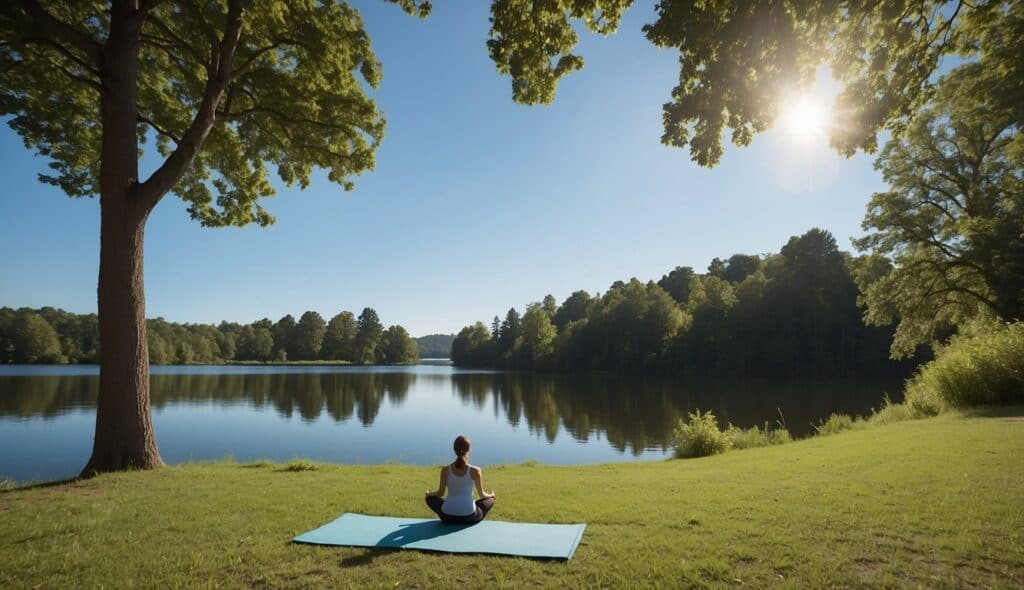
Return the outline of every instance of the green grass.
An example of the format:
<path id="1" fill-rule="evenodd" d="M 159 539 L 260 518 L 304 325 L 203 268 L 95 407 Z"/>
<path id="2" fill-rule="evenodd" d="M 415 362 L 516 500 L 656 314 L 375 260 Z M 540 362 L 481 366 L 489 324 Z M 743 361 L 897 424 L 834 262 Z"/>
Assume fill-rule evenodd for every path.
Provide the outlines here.
<path id="1" fill-rule="evenodd" d="M 316 472 L 287 472 L 278 467 L 254 468 L 227 461 L 103 476 L 90 480 L 0 492 L 0 587 L 382 587 L 705 587 L 987 587 L 1020 588 L 1024 577 L 1024 419 L 949 414 L 699 459 L 573 467 L 535 465 L 485 469 L 486 487 L 496 489 L 498 501 L 491 518 L 511 521 L 589 523 L 576 556 L 568 562 L 489 556 L 460 556 L 412 551 L 314 547 L 289 543 L 292 537 L 348 512 L 429 517 L 421 495 L 436 482 L 436 467 L 320 465 Z"/>

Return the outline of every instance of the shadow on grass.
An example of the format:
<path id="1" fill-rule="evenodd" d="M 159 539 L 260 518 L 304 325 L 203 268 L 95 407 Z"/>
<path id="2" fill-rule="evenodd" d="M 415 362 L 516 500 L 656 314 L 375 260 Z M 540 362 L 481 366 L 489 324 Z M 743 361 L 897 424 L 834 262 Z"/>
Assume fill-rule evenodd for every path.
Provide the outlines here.
<path id="1" fill-rule="evenodd" d="M 16 491 L 25 491 L 63 486 L 85 481 L 85 479 L 78 477 L 74 477 L 61 480 L 42 482 L 25 482 L 21 483 L 13 482 L 8 480 L 0 481 L 0 494 Z"/>

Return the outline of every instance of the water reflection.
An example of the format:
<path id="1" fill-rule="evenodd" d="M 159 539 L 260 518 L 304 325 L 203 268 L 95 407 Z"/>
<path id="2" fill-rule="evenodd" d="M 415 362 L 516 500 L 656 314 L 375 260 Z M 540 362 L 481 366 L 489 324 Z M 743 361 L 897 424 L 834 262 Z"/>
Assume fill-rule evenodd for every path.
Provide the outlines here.
<path id="1" fill-rule="evenodd" d="M 415 377 L 412 373 L 266 373 L 261 374 L 240 374 L 196 375 L 180 374 L 151 376 L 151 402 L 154 409 L 183 404 L 214 403 L 224 406 L 242 405 L 257 409 L 272 408 L 288 419 L 296 414 L 309 423 L 326 414 L 339 423 L 355 416 L 363 426 L 372 426 L 385 400 L 400 406 L 407 397 Z M 0 416 L 56 418 L 72 410 L 95 408 L 99 381 L 97 376 L 0 376 Z"/>
<path id="2" fill-rule="evenodd" d="M 397 409 L 406 403 L 412 390 L 435 391 L 450 387 L 457 406 L 492 413 L 496 422 L 525 428 L 553 444 L 563 427 L 576 441 L 585 443 L 595 436 L 604 438 L 617 451 L 636 455 L 645 450 L 668 450 L 671 433 L 678 420 L 694 409 L 712 410 L 723 420 L 744 427 L 783 419 L 795 436 L 809 433 L 812 423 L 834 412 L 863 413 L 878 404 L 884 392 L 899 393 L 899 383 L 843 381 L 809 381 L 791 382 L 717 379 L 693 380 L 595 375 L 546 375 L 511 373 L 418 372 L 414 370 L 393 372 L 302 372 L 242 374 L 157 374 L 152 376 L 152 403 L 155 410 L 179 406 L 214 405 L 262 410 L 271 408 L 284 418 L 298 417 L 308 423 L 327 417 L 338 423 L 354 418 L 364 427 L 373 426 L 386 402 Z M 55 419 L 69 412 L 95 408 L 98 384 L 97 376 L 67 375 L 59 376 L 0 376 L 0 417 Z"/>

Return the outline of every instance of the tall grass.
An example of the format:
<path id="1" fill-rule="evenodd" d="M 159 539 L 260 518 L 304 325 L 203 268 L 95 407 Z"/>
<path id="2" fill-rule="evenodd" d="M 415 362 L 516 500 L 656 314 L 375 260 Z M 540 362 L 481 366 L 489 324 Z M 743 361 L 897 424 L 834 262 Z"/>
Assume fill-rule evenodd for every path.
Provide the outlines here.
<path id="1" fill-rule="evenodd" d="M 754 426 L 745 430 L 730 424 L 725 433 L 732 442 L 732 448 L 743 449 L 777 445 L 792 442 L 792 437 L 788 430 L 781 427 L 770 428 L 767 422 L 762 427 Z"/>
<path id="2" fill-rule="evenodd" d="M 707 456 L 722 453 L 732 449 L 743 449 L 783 444 L 792 441 L 790 433 L 784 427 L 772 428 L 766 423 L 761 427 L 756 426 L 745 429 L 728 424 L 725 430 L 720 429 L 716 418 L 711 411 L 703 413 L 698 409 L 695 413 L 689 413 L 687 419 L 681 420 L 674 433 L 673 444 L 678 458 L 687 458 Z"/>
<path id="3" fill-rule="evenodd" d="M 835 434 L 856 428 L 862 427 L 865 422 L 849 415 L 840 413 L 832 413 L 827 420 L 821 421 L 813 427 L 818 436 L 823 436 Z"/>
<path id="4" fill-rule="evenodd" d="M 906 403 L 919 412 L 934 415 L 948 408 L 962 408 L 970 406 L 1024 404 L 1024 323 L 1019 322 L 1002 326 L 976 335 L 967 335 L 954 338 L 949 345 L 939 350 L 935 359 L 922 367 L 906 385 Z"/>

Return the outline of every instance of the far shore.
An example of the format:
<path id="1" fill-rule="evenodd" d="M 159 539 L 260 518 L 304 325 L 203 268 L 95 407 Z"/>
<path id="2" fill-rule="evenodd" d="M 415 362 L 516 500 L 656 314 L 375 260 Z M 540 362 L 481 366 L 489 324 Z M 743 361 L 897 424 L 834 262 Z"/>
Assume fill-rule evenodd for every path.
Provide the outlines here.
<path id="1" fill-rule="evenodd" d="M 161 364 L 151 364 L 150 367 L 169 366 L 193 366 L 197 367 L 210 366 L 353 366 L 357 367 L 390 366 L 413 366 L 419 364 L 425 364 L 452 363 L 449 358 L 421 358 L 414 362 L 408 363 L 378 363 L 356 364 L 349 361 L 335 360 L 272 361 L 267 362 L 257 361 L 231 361 L 219 363 L 183 363 Z M 98 366 L 98 363 L 58 363 L 6 364 L 0 363 L 1 366 Z"/>

